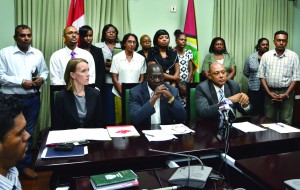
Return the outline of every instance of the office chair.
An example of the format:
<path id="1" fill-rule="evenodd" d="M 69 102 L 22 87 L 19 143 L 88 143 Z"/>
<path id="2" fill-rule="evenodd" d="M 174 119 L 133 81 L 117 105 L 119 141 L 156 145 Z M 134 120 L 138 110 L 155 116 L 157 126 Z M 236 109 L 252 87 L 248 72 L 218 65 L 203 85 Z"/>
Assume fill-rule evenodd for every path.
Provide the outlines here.
<path id="1" fill-rule="evenodd" d="M 140 83 L 122 83 L 122 124 L 130 124 L 131 122 L 129 107 L 129 90 L 133 87 L 139 84 Z"/>
<path id="2" fill-rule="evenodd" d="M 186 98 L 186 102 L 187 118 L 187 122 L 194 121 L 196 121 L 197 114 L 196 107 L 195 95 L 196 87 L 199 83 L 186 83 L 186 89 L 187 93 Z"/>

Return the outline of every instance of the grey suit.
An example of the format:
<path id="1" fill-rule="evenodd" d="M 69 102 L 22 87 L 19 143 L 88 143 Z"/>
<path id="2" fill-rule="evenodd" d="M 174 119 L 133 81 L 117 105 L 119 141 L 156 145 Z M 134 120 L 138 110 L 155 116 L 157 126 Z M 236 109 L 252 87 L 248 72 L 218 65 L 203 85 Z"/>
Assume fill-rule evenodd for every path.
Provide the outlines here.
<path id="1" fill-rule="evenodd" d="M 207 120 L 210 119 L 219 119 L 220 115 L 218 111 L 219 107 L 218 97 L 215 89 L 213 84 L 211 80 L 207 80 L 197 85 L 196 90 L 196 105 L 197 111 L 201 119 Z M 224 85 L 224 91 L 225 97 L 229 97 L 234 95 L 238 93 L 240 93 L 240 88 L 237 82 L 236 82 L 232 80 L 227 80 L 227 81 Z M 240 112 L 244 114 L 248 113 L 250 110 L 246 111 L 243 109 L 239 103 L 233 103 L 232 107 L 235 112 L 237 108 L 239 112 Z"/>

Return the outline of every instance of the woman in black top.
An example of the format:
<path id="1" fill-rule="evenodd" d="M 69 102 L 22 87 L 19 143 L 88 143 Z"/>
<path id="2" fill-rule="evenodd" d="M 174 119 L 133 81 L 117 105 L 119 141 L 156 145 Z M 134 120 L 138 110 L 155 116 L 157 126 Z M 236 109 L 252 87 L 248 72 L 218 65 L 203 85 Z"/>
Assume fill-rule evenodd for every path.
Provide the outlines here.
<path id="1" fill-rule="evenodd" d="M 171 84 L 171 85 L 175 87 L 177 83 L 179 83 L 180 79 L 179 74 L 179 65 L 177 56 L 177 52 L 175 51 L 171 48 L 169 46 L 170 41 L 169 34 L 166 30 L 161 29 L 156 32 L 154 36 L 153 41 L 154 46 L 150 51 L 148 57 L 148 64 L 158 64 L 162 66 L 164 72 L 164 76 L 165 82 L 167 82 Z"/>

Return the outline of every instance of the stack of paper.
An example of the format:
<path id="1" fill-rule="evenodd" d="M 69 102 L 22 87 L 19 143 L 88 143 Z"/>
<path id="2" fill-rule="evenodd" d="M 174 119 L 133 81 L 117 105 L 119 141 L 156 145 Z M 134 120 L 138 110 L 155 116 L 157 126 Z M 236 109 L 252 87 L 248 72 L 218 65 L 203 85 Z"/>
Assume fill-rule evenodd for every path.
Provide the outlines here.
<path id="1" fill-rule="evenodd" d="M 242 122 L 238 123 L 233 123 L 232 126 L 246 133 L 251 132 L 265 131 L 267 129 L 264 129 L 260 127 L 249 122 Z"/>
<path id="2" fill-rule="evenodd" d="M 189 128 L 183 124 L 173 124 L 171 125 L 160 125 L 161 128 L 165 133 L 170 134 L 178 135 L 182 134 L 195 133 L 195 131 Z"/>
<path id="3" fill-rule="evenodd" d="M 300 130 L 291 126 L 287 125 L 283 123 L 271 123 L 267 124 L 262 124 L 262 126 L 269 128 L 276 131 L 280 133 L 285 133 L 300 132 Z"/>
<path id="4" fill-rule="evenodd" d="M 146 138 L 150 141 L 164 141 L 176 139 L 178 138 L 172 134 L 165 133 L 163 130 L 143 130 L 142 132 L 145 134 Z"/>
<path id="5" fill-rule="evenodd" d="M 79 129 L 61 130 L 53 131 L 49 131 L 48 137 L 46 143 L 46 145 L 61 143 L 66 143 L 81 142 L 87 140 L 111 140 L 106 129 L 102 128 L 77 128 Z"/>
<path id="6" fill-rule="evenodd" d="M 127 137 L 136 136 L 140 136 L 140 135 L 133 125 L 123 125 L 119 126 L 107 126 L 107 130 L 111 138 L 112 137 Z"/>

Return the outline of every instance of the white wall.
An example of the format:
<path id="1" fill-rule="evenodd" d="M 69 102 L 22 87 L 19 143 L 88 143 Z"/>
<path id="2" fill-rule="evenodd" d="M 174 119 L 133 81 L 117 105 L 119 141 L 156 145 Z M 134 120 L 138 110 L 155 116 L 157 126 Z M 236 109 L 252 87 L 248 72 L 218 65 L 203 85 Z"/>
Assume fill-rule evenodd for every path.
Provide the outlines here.
<path id="1" fill-rule="evenodd" d="M 0 34 L 0 49 L 1 49 L 7 46 L 15 44 L 14 43 L 14 39 L 13 39 L 15 24 L 15 15 L 14 4 L 14 0 L 1 0 L 0 13 L 0 23 L 1 27 Z"/>

